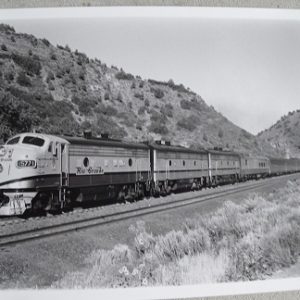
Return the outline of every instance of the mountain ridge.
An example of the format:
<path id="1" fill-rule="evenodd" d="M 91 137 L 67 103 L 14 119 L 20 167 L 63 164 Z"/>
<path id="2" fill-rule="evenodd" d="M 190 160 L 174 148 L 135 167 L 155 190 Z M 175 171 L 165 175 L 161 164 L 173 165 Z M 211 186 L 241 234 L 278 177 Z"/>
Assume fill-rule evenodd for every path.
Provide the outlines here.
<path id="1" fill-rule="evenodd" d="M 300 157 L 300 109 L 292 111 L 287 114 L 283 116 L 275 123 L 269 128 L 262 131 L 257 135 L 258 139 L 267 141 L 275 150 L 284 153 L 286 157 Z"/>

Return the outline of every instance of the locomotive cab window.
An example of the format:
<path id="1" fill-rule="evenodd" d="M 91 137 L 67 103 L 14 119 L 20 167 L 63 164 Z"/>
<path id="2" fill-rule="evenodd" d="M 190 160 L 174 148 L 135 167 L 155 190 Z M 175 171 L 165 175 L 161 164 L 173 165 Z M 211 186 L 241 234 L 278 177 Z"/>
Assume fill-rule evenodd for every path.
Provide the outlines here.
<path id="1" fill-rule="evenodd" d="M 8 140 L 6 144 L 9 145 L 17 144 L 19 142 L 20 138 L 21 137 L 17 137 L 13 138 L 9 140 Z"/>
<path id="2" fill-rule="evenodd" d="M 29 136 L 25 136 L 22 142 L 23 144 L 27 144 L 36 146 L 41 147 L 44 145 L 45 141 L 46 140 L 37 137 Z"/>

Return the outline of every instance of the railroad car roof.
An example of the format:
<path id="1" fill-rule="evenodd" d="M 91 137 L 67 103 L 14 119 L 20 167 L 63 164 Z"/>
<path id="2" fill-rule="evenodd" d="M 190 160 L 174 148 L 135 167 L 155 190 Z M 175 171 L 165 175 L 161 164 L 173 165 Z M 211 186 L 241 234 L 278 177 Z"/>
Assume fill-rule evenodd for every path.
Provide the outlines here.
<path id="1" fill-rule="evenodd" d="M 200 149 L 198 150 L 187 148 L 180 146 L 174 146 L 164 145 L 153 143 L 152 143 L 148 145 L 153 149 L 158 150 L 164 152 L 176 152 L 185 153 L 202 154 L 207 154 L 207 151 L 204 149 Z"/>
<path id="2" fill-rule="evenodd" d="M 96 146 L 100 146 L 113 147 L 122 148 L 139 149 L 143 149 L 148 150 L 149 148 L 147 145 L 139 143 L 133 143 L 122 141 L 109 139 L 93 138 L 73 137 L 66 136 L 62 136 L 62 138 L 66 140 L 72 145 L 77 145 Z"/>
<path id="3" fill-rule="evenodd" d="M 270 159 L 266 156 L 258 155 L 254 155 L 243 153 L 239 153 L 240 156 L 245 159 L 257 159 L 268 160 Z"/>
<path id="4" fill-rule="evenodd" d="M 223 151 L 219 150 L 209 149 L 208 152 L 214 154 L 221 155 L 236 156 L 240 157 L 240 154 L 236 152 L 230 151 Z"/>
<path id="5" fill-rule="evenodd" d="M 290 161 L 295 161 L 293 162 L 297 161 L 300 162 L 300 159 L 298 158 L 292 158 L 286 159 L 288 158 L 283 158 L 269 157 L 270 161 L 280 161 L 282 162 L 287 161 L 285 162 Z"/>

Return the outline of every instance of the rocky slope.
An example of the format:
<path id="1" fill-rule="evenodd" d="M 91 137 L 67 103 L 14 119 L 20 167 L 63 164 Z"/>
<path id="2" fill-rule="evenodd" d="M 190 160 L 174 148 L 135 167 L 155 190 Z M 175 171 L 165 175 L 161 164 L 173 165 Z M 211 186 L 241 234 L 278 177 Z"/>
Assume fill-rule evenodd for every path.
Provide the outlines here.
<path id="1" fill-rule="evenodd" d="M 180 144 L 185 146 L 210 148 L 216 146 L 237 151 L 258 153 L 279 154 L 279 149 L 271 147 L 262 140 L 258 141 L 256 137 L 235 125 L 219 113 L 212 107 L 207 105 L 201 97 L 182 85 L 175 84 L 172 80 L 165 82 L 160 82 L 153 80 L 145 80 L 138 76 L 134 76 L 114 66 L 109 67 L 98 59 L 90 59 L 84 54 L 77 51 L 73 51 L 67 46 L 53 46 L 47 39 L 38 39 L 31 35 L 20 33 L 16 33 L 12 27 L 1 24 L 0 30 L 0 138 L 5 139 L 13 134 L 23 131 L 35 130 L 48 133 L 77 135 L 90 128 L 94 135 L 107 132 L 111 137 L 137 141 L 160 139 L 170 140 L 173 144 Z"/>
<path id="2" fill-rule="evenodd" d="M 300 110 L 296 110 L 298 111 L 291 112 L 284 116 L 268 129 L 258 134 L 258 139 L 266 141 L 271 145 L 276 152 L 280 152 L 285 153 L 285 157 L 300 157 Z"/>

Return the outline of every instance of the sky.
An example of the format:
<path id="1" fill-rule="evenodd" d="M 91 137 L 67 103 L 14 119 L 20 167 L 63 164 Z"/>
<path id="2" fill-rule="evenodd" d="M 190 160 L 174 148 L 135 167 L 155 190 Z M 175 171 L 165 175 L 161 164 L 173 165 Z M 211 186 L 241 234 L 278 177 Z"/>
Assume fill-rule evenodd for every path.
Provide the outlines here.
<path id="1" fill-rule="evenodd" d="M 252 10 L 187 8 L 175 9 L 161 8 L 157 9 L 141 8 L 92 8 L 72 9 L 0 10 L 0 21 L 14 26 L 17 32 L 31 33 L 40 38 L 47 38 L 52 44 L 69 45 L 73 50 L 77 49 L 92 58 L 96 57 L 106 64 L 121 67 L 127 72 L 147 78 L 165 81 L 173 79 L 175 83 L 182 83 L 200 95 L 208 105 L 212 106 L 235 124 L 254 134 L 268 128 L 289 111 L 300 109 L 299 97 L 300 93 L 300 12 L 284 10 Z"/>

